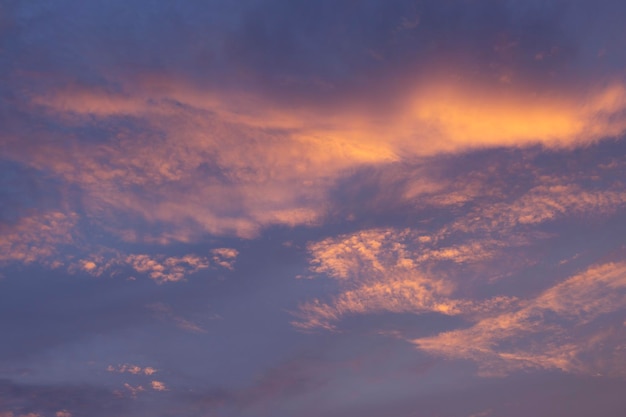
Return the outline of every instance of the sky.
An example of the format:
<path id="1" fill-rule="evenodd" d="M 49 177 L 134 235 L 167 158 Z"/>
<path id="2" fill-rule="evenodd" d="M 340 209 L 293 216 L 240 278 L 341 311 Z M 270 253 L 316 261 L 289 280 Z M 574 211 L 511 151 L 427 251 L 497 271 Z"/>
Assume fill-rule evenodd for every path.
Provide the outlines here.
<path id="1" fill-rule="evenodd" d="M 0 417 L 623 417 L 626 413 L 626 5 L 625 1 L 476 0 L 239 0 L 177 1 L 155 0 L 0 0 Z"/>

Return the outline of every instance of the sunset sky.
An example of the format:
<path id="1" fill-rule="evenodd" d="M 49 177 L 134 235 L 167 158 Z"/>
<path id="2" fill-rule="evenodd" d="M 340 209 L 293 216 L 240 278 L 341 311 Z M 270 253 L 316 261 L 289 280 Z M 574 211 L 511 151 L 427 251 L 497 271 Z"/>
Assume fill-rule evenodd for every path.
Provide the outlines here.
<path id="1" fill-rule="evenodd" d="M 0 417 L 625 417 L 626 411 L 626 3 L 622 0 L 359 0 L 0 0 Z"/>

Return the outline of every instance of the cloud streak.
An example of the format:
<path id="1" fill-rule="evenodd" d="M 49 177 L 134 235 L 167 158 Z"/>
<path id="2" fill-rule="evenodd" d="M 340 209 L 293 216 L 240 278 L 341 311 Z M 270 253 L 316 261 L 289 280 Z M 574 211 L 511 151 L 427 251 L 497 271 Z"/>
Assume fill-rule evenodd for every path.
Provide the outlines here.
<path id="1" fill-rule="evenodd" d="M 610 326 L 595 321 L 604 315 L 622 311 L 626 298 L 626 265 L 622 263 L 609 263 L 594 266 L 583 272 L 565 280 L 541 293 L 535 298 L 522 302 L 519 308 L 481 320 L 469 328 L 442 333 L 435 336 L 417 339 L 412 342 L 420 349 L 436 355 L 475 360 L 485 375 L 502 375 L 517 369 L 559 369 L 564 371 L 582 373 L 624 375 L 626 370 L 620 362 L 625 344 L 623 323 Z"/>

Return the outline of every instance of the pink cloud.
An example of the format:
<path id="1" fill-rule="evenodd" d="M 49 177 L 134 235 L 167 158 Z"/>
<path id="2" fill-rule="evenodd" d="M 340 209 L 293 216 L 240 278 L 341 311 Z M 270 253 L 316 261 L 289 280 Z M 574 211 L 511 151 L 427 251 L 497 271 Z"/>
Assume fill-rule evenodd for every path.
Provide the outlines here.
<path id="1" fill-rule="evenodd" d="M 151 386 L 153 390 L 158 391 L 166 391 L 168 390 L 164 383 L 159 381 L 153 380 L 155 381 L 151 381 Z"/>
<path id="2" fill-rule="evenodd" d="M 0 224 L 0 262 L 11 262 L 16 261 L 25 263 L 40 262 L 47 263 L 52 266 L 58 266 L 64 262 L 59 256 L 59 246 L 73 244 L 73 229 L 78 218 L 75 213 L 49 212 L 45 213 L 35 213 L 21 218 L 14 224 Z"/>

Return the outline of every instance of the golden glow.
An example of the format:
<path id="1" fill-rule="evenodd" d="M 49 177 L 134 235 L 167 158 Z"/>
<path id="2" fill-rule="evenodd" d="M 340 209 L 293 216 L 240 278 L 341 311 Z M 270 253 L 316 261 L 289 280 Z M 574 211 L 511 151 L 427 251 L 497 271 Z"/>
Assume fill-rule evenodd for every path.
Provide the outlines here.
<path id="1" fill-rule="evenodd" d="M 87 114 L 99 117 L 128 115 L 144 121 L 153 131 L 142 137 L 120 130 L 115 146 L 79 142 L 74 146 L 71 164 L 67 154 L 42 146 L 38 155 L 23 155 L 40 169 L 50 169 L 84 188 L 88 195 L 86 202 L 89 210 L 129 212 L 167 226 L 160 236 L 136 236 L 129 230 L 116 230 L 119 235 L 129 240 L 191 241 L 201 232 L 254 237 L 262 227 L 274 224 L 295 225 L 319 223 L 324 214 L 329 191 L 339 179 L 358 167 L 383 165 L 445 152 L 457 152 L 486 147 L 516 147 L 540 144 L 550 147 L 579 146 L 622 133 L 626 127 L 623 118 L 611 117 L 626 109 L 626 89 L 620 84 L 589 90 L 583 94 L 539 94 L 495 86 L 470 87 L 438 81 L 406 89 L 415 92 L 380 105 L 344 104 L 343 108 L 324 110 L 314 106 L 286 108 L 257 96 L 194 89 L 174 80 L 148 79 L 129 88 L 125 95 L 74 89 L 36 98 L 34 102 L 69 118 Z M 406 191 L 407 198 L 440 190 L 442 185 L 423 178 Z M 442 204 L 458 204 L 468 196 L 451 194 L 439 199 Z M 182 112 L 176 102 L 195 110 Z"/>

